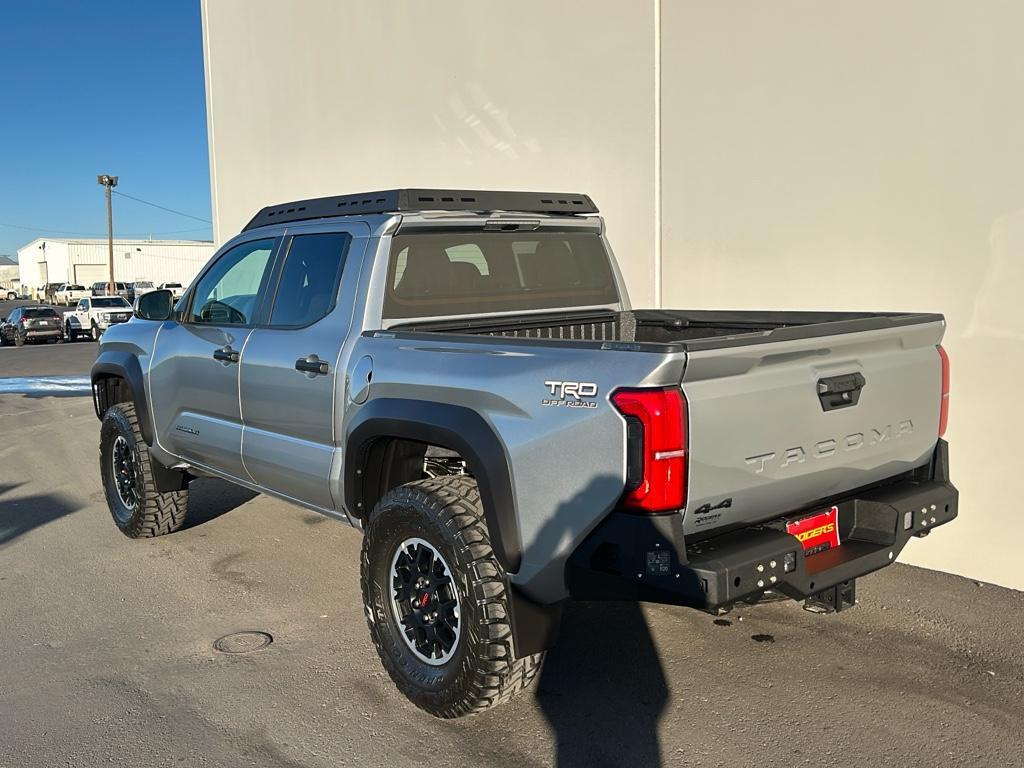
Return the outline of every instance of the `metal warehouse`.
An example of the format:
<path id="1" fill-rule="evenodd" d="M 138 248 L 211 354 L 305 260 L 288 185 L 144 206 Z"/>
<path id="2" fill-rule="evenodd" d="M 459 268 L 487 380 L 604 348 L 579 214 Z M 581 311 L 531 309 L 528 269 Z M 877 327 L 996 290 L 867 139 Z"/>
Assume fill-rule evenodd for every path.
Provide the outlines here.
<path id="1" fill-rule="evenodd" d="M 38 289 L 49 283 L 71 282 L 88 286 L 95 282 L 108 280 L 108 241 L 104 239 L 73 239 L 39 238 L 27 244 L 18 250 L 21 285 L 27 289 Z M 174 240 L 143 240 L 115 239 L 113 244 L 114 258 L 114 277 L 116 281 L 125 282 L 148 280 L 157 284 L 165 282 L 180 282 L 186 286 L 214 253 L 214 244 L 208 241 Z"/>

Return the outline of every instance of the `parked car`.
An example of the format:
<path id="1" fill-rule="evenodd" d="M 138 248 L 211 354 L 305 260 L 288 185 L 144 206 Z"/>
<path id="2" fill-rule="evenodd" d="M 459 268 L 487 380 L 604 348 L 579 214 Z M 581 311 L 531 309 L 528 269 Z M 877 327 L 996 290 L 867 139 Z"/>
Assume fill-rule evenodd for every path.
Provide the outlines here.
<path id="1" fill-rule="evenodd" d="M 58 290 L 64 283 L 47 283 L 41 288 L 39 293 L 41 300 L 47 303 L 56 303 L 56 299 L 55 297 Z"/>
<path id="2" fill-rule="evenodd" d="M 157 290 L 153 283 L 149 281 L 136 281 L 128 285 L 128 294 L 127 298 L 131 304 L 140 296 L 152 291 Z"/>
<path id="3" fill-rule="evenodd" d="M 946 441 L 949 379 L 942 315 L 925 313 L 633 310 L 591 198 L 581 195 L 445 190 L 392 190 L 267 207 L 215 254 L 178 310 L 167 292 L 151 293 L 138 302 L 138 320 L 107 331 L 91 374 L 100 426 L 101 479 L 114 523 L 130 538 L 168 534 L 185 523 L 191 477 L 214 475 L 349 523 L 363 532 L 360 585 L 370 634 L 385 669 L 409 700 L 439 717 L 463 716 L 508 700 L 528 686 L 555 637 L 564 601 L 642 599 L 719 613 L 773 593 L 824 613 L 854 607 L 857 578 L 892 564 L 911 538 L 924 536 L 957 517 L 958 493 L 950 482 Z"/>
<path id="4" fill-rule="evenodd" d="M 115 294 L 109 294 L 108 287 L 109 283 L 106 281 L 92 283 L 91 290 L 91 295 L 95 296 L 118 295 L 127 298 L 130 292 L 128 284 L 123 282 L 115 282 Z"/>
<path id="5" fill-rule="evenodd" d="M 50 342 L 60 341 L 63 335 L 60 316 L 52 307 L 30 306 L 14 308 L 0 323 L 0 346 L 11 343 L 21 347 L 27 342 L 45 341 Z"/>
<path id="6" fill-rule="evenodd" d="M 93 296 L 81 299 L 74 310 L 64 314 L 64 334 L 68 341 L 76 341 L 81 337 L 86 336 L 98 341 L 103 333 L 111 326 L 128 321 L 132 315 L 132 307 L 123 296 Z"/>
<path id="7" fill-rule="evenodd" d="M 89 296 L 91 294 L 84 286 L 70 283 L 64 283 L 59 285 L 54 295 L 53 303 L 67 306 L 71 306 L 75 304 L 82 298 Z"/>
<path id="8" fill-rule="evenodd" d="M 184 292 L 184 289 L 181 283 L 177 282 L 167 282 L 159 284 L 159 289 L 171 291 L 172 296 L 175 301 L 181 298 Z"/>

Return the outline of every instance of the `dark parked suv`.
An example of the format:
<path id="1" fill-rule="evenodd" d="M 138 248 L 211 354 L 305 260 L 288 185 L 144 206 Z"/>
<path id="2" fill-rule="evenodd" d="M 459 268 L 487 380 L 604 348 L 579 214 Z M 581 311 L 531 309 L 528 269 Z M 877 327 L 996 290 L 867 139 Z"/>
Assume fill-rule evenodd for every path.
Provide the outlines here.
<path id="1" fill-rule="evenodd" d="M 57 312 L 49 307 L 21 307 L 15 309 L 4 319 L 0 321 L 0 345 L 11 343 L 21 347 L 27 341 L 58 341 L 62 339 L 63 333 L 61 319 Z"/>

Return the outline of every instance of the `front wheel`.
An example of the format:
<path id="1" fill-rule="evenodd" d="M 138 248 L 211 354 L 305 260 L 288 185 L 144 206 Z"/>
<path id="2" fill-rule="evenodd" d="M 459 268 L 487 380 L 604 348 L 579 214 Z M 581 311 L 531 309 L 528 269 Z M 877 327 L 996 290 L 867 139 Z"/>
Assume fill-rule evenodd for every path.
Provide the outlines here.
<path id="1" fill-rule="evenodd" d="M 101 331 L 94 321 L 91 327 L 91 334 L 92 340 L 98 342 L 101 336 Z"/>
<path id="2" fill-rule="evenodd" d="M 142 437 L 134 405 L 130 403 L 120 403 L 110 407 L 103 416 L 100 437 L 100 465 L 101 477 L 107 503 L 115 523 L 123 534 L 131 538 L 153 537 L 177 531 L 186 521 L 188 490 L 161 493 L 156 490 L 149 451 Z"/>
<path id="3" fill-rule="evenodd" d="M 15 329 L 14 334 L 13 332 L 15 346 L 20 347 L 24 346 L 26 340 L 24 336 Z"/>
<path id="4" fill-rule="evenodd" d="M 412 703 L 436 716 L 451 718 L 479 712 L 511 699 L 531 684 L 542 663 L 543 653 L 515 659 L 511 630 L 509 598 L 503 570 L 492 551 L 476 481 L 468 476 L 446 476 L 408 483 L 387 493 L 376 506 L 366 528 L 361 561 L 362 593 L 371 636 L 384 667 L 398 688 Z"/>

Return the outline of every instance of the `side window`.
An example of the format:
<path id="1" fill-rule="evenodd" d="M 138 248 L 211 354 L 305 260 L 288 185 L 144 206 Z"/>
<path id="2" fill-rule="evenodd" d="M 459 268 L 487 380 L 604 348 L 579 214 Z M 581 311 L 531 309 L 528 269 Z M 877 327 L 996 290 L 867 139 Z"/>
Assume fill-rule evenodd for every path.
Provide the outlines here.
<path id="1" fill-rule="evenodd" d="M 269 324 L 276 327 L 303 327 L 316 322 L 328 314 L 334 307 L 346 256 L 352 239 L 350 235 L 341 233 L 326 233 L 322 234 L 299 235 L 292 238 L 281 275 Z"/>
<path id="2" fill-rule="evenodd" d="M 194 299 L 186 322 L 217 325 L 245 325 L 253 322 L 261 286 L 265 278 L 276 239 L 269 238 L 241 244 L 224 253 L 203 277 L 196 287 Z"/>
<path id="3" fill-rule="evenodd" d="M 84 299 L 80 301 L 77 310 L 85 312 L 89 310 L 89 301 Z"/>

